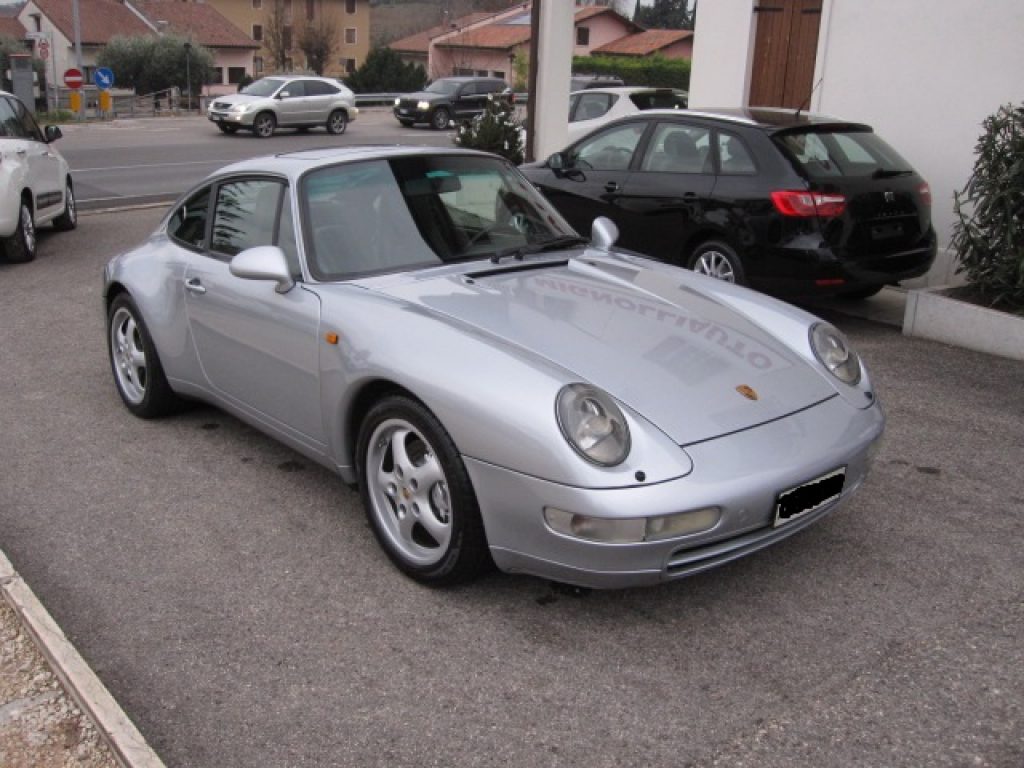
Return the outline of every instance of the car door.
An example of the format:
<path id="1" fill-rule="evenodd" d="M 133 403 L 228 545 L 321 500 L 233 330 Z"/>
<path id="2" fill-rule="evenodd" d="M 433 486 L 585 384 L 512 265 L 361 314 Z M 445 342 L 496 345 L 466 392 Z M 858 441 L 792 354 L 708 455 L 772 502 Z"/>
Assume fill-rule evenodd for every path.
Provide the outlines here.
<path id="1" fill-rule="evenodd" d="M 316 80 L 307 80 L 304 84 L 306 95 L 308 121 L 316 124 L 325 123 L 337 96 L 338 89 L 325 82 Z"/>
<path id="2" fill-rule="evenodd" d="M 307 108 L 305 84 L 303 80 L 294 80 L 285 84 L 277 94 L 278 104 L 278 124 L 284 126 L 300 125 L 312 121 L 307 118 Z"/>
<path id="3" fill-rule="evenodd" d="M 31 189 L 35 207 L 35 216 L 37 220 L 48 218 L 63 209 L 64 197 L 64 181 L 61 175 L 61 164 L 58 155 L 52 150 L 32 116 L 18 99 L 5 96 L 0 98 L 0 120 L 4 125 L 4 133 L 13 144 L 12 153 L 14 162 L 23 165 L 23 183 Z"/>
<path id="4" fill-rule="evenodd" d="M 320 403 L 318 340 L 320 305 L 318 297 L 298 283 L 285 293 L 277 293 L 275 282 L 237 278 L 229 270 L 230 259 L 244 249 L 259 245 L 278 244 L 285 252 L 294 273 L 298 272 L 288 189 L 282 180 L 260 177 L 227 179 L 213 187 L 206 247 L 190 259 L 184 274 L 185 303 L 191 335 L 202 372 L 209 387 L 224 399 L 270 427 L 321 451 L 326 443 Z"/>
<path id="5" fill-rule="evenodd" d="M 479 90 L 482 85 L 475 82 L 467 82 L 460 86 L 452 98 L 452 104 L 453 118 L 457 120 L 462 119 L 469 119 L 483 110 L 483 101 L 487 97 Z"/>
<path id="6" fill-rule="evenodd" d="M 562 168 L 546 168 L 543 173 L 531 173 L 530 178 L 541 190 L 577 231 L 584 235 L 589 234 L 594 218 L 605 215 L 622 228 L 627 224 L 619 204 L 620 193 L 630 176 L 633 162 L 648 124 L 642 121 L 634 121 L 614 126 L 588 137 L 559 155 L 563 164 Z"/>
<path id="7" fill-rule="evenodd" d="M 684 245 L 693 233 L 705 225 L 714 208 L 713 197 L 716 181 L 712 148 L 712 130 L 708 126 L 680 121 L 664 121 L 656 124 L 635 171 L 623 186 L 618 201 L 622 218 L 620 244 L 666 261 L 678 263 L 683 256 Z"/>

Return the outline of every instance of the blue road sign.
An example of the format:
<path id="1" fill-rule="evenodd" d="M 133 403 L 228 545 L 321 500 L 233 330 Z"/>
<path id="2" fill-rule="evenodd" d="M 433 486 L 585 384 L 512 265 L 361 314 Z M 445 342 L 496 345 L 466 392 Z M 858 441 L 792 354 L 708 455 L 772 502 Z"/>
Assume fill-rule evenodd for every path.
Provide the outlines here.
<path id="1" fill-rule="evenodd" d="M 111 69 L 104 67 L 100 67 L 95 70 L 93 77 L 93 80 L 96 86 L 101 90 L 106 90 L 111 88 L 114 83 L 114 75 Z"/>

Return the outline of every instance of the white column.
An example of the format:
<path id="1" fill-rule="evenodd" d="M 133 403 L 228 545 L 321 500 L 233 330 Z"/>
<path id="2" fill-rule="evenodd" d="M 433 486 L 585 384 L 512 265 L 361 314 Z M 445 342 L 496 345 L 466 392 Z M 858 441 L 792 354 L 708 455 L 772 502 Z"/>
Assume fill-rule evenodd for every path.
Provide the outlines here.
<path id="1" fill-rule="evenodd" d="M 570 86 L 575 5 L 573 0 L 544 0 L 540 7 L 538 50 L 538 60 L 533 64 L 537 67 L 535 111 L 533 122 L 536 135 L 533 146 L 536 159 L 543 160 L 551 154 L 564 148 L 567 141 L 567 120 Z"/>

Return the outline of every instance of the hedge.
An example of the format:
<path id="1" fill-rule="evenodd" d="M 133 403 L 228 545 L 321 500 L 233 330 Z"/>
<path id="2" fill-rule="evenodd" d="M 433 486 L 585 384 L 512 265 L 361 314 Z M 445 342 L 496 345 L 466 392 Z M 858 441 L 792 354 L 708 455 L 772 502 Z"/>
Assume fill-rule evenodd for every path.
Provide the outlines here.
<path id="1" fill-rule="evenodd" d="M 636 85 L 678 88 L 685 90 L 689 89 L 691 63 L 689 59 L 669 59 L 657 54 L 648 58 L 607 56 L 573 57 L 573 73 L 578 74 L 590 74 L 618 76 L 628 85 Z"/>

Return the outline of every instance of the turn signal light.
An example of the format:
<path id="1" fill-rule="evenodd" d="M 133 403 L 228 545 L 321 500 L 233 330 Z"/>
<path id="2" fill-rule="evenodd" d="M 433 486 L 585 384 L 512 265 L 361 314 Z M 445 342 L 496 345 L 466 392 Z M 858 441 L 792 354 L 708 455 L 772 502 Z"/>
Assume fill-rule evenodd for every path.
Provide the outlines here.
<path id="1" fill-rule="evenodd" d="M 846 199 L 845 195 L 834 193 L 823 193 L 795 190 L 780 190 L 771 193 L 771 199 L 777 211 L 785 216 L 808 218 L 806 217 L 834 218 L 840 216 L 845 209 Z"/>

